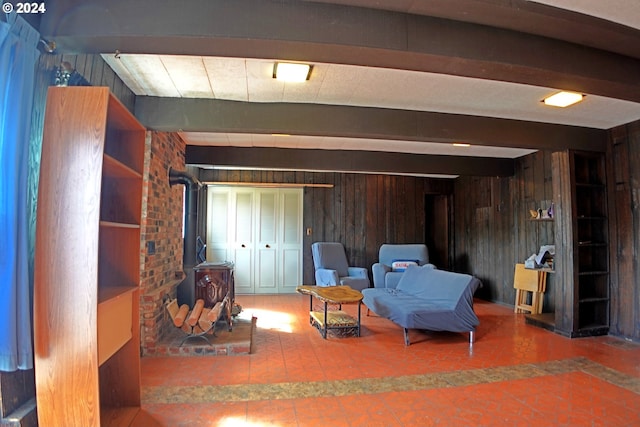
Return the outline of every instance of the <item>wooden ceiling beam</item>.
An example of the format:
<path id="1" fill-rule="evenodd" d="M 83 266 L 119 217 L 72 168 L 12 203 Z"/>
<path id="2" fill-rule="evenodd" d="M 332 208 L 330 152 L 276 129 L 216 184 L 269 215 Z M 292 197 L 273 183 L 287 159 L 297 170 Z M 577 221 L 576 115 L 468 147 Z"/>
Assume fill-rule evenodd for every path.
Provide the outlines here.
<path id="1" fill-rule="evenodd" d="M 259 147 L 226 147 L 186 146 L 185 163 L 198 167 L 210 167 L 295 170 L 302 171 L 325 171 L 411 175 L 436 175 L 509 176 L 514 174 L 514 159 L 479 158 L 475 157 L 428 155 L 364 151 L 297 149 L 265 148 Z"/>
<path id="2" fill-rule="evenodd" d="M 134 115 L 147 128 L 160 131 L 222 132 L 239 133 L 280 134 L 382 139 L 449 143 L 458 142 L 500 147 L 558 150 L 569 148 L 596 151 L 604 151 L 606 147 L 606 131 L 573 126 L 465 115 L 378 108 L 294 103 L 254 103 L 205 99 L 137 97 Z"/>
<path id="3" fill-rule="evenodd" d="M 183 2 L 158 2 L 154 0 L 97 0 L 90 2 L 75 0 L 59 0 L 49 5 L 40 25 L 41 36 L 57 43 L 59 53 L 106 53 L 110 52 L 268 58 L 394 68 L 448 74 L 557 88 L 640 102 L 640 59 L 549 37 L 480 24 L 396 11 L 299 1 L 287 2 L 208 0 L 192 0 L 187 5 Z M 587 25 L 573 40 L 601 38 L 600 43 L 612 45 L 620 40 L 611 34 L 618 34 L 640 46 L 640 31 L 589 33 L 595 25 Z M 505 2 L 500 1 L 481 9 L 478 13 L 500 12 Z M 530 12 L 524 16 L 536 16 L 536 22 L 542 26 L 559 22 Z"/>

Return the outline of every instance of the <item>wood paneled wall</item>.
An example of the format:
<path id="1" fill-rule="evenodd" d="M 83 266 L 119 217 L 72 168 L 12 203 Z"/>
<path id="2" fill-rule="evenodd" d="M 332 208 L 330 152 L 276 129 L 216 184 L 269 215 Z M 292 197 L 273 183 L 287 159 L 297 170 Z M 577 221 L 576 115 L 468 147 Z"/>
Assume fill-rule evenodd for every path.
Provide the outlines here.
<path id="1" fill-rule="evenodd" d="M 610 278 L 611 282 L 610 321 L 610 333 L 640 341 L 640 266 L 638 255 L 640 248 L 640 120 L 633 123 L 610 130 L 610 143 L 608 149 L 609 165 L 614 166 L 608 168 L 608 179 L 610 240 Z"/>
<path id="2" fill-rule="evenodd" d="M 29 143 L 29 162 L 28 195 L 30 214 L 30 258 L 32 263 L 34 251 L 36 211 L 43 127 L 47 92 L 49 87 L 54 85 L 56 70 L 63 61 L 69 62 L 76 70 L 81 75 L 94 86 L 108 86 L 117 98 L 133 113 L 135 98 L 134 94 L 105 62 L 100 55 L 69 55 L 41 54 L 36 65 L 32 118 L 32 125 L 31 139 Z M 30 273 L 34 266 L 30 265 Z"/>
<path id="3" fill-rule="evenodd" d="M 39 85 L 44 85 L 49 86 L 54 84 L 56 68 L 63 62 L 69 62 L 73 68 L 93 86 L 108 86 L 112 92 L 133 114 L 135 101 L 135 95 L 123 82 L 102 58 L 99 54 L 62 55 L 58 54 L 42 54 L 39 59 L 38 68 L 40 76 Z"/>
<path id="4" fill-rule="evenodd" d="M 540 151 L 516 160 L 516 175 L 507 178 L 475 177 L 460 177 L 455 182 L 454 199 L 454 270 L 475 275 L 483 281 L 483 287 L 475 295 L 496 302 L 513 305 L 515 297 L 513 286 L 514 265 L 522 262 L 533 253 L 537 253 L 541 245 L 553 243 L 554 222 L 530 221 L 529 209 L 548 209 L 552 199 L 551 152 Z M 544 300 L 544 312 L 553 312 L 555 308 L 553 286 L 554 277 L 552 273 L 548 276 L 547 289 Z"/>
<path id="5" fill-rule="evenodd" d="M 538 152 L 517 160 L 515 176 L 508 178 L 486 178 L 464 177 L 456 180 L 454 193 L 455 201 L 455 270 L 468 272 L 477 276 L 483 281 L 484 287 L 475 295 L 497 302 L 512 305 L 516 296 L 512 288 L 513 265 L 524 260 L 541 245 L 553 243 L 554 222 L 528 221 L 529 209 L 547 208 L 553 197 L 552 189 L 551 152 Z M 607 160 L 610 236 L 610 334 L 640 341 L 640 263 L 638 255 L 640 248 L 640 121 L 611 129 Z M 554 285 L 555 275 L 549 274 L 543 310 L 550 313 L 555 310 Z"/>
<path id="6" fill-rule="evenodd" d="M 404 176 L 332 173 L 260 171 L 234 171 L 201 169 L 199 175 L 200 181 L 324 184 L 332 184 L 333 188 L 306 187 L 304 191 L 304 230 L 311 228 L 311 235 L 304 235 L 303 279 L 305 283 L 314 283 L 314 272 L 310 246 L 314 241 L 336 241 L 344 244 L 350 264 L 370 269 L 372 264 L 377 261 L 379 246 L 384 243 L 423 243 L 425 239 L 425 211 L 424 206 L 425 194 L 452 194 L 453 186 L 452 180 L 436 179 Z M 446 218 L 437 218 L 437 221 L 446 221 Z"/>

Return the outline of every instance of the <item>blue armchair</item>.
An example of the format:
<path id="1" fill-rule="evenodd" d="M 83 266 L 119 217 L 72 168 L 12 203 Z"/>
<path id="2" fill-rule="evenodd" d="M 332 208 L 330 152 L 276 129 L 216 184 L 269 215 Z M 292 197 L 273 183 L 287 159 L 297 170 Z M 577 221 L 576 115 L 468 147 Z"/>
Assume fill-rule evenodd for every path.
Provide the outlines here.
<path id="1" fill-rule="evenodd" d="M 344 247 L 341 243 L 329 242 L 316 242 L 312 244 L 312 253 L 315 270 L 316 286 L 327 286 L 346 285 L 352 288 L 360 291 L 370 286 L 367 269 L 359 267 L 349 267 Z"/>
<path id="2" fill-rule="evenodd" d="M 428 248 L 423 244 L 383 244 L 379 250 L 379 254 L 378 263 L 373 264 L 372 269 L 374 288 L 395 288 L 403 274 L 406 262 L 412 261 L 421 266 L 429 263 Z M 394 268 L 394 261 L 398 265 Z"/>

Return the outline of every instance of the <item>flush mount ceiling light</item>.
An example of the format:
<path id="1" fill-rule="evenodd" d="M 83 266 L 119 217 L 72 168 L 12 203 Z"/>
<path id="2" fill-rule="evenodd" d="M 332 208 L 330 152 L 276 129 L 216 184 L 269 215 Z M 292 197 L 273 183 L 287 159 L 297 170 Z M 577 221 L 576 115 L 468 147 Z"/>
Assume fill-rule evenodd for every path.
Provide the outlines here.
<path id="1" fill-rule="evenodd" d="M 579 93 L 562 91 L 543 99 L 544 104 L 547 105 L 559 107 L 566 107 L 574 104 L 578 102 L 582 101 L 584 96 Z"/>
<path id="2" fill-rule="evenodd" d="M 458 147 L 470 147 L 470 144 L 468 143 L 454 143 L 451 145 Z"/>
<path id="3" fill-rule="evenodd" d="M 296 63 L 284 63 L 286 62 L 279 63 L 275 62 L 273 70 L 273 78 L 281 81 L 290 82 L 303 82 L 309 79 L 312 70 L 312 66 L 308 64 Z"/>

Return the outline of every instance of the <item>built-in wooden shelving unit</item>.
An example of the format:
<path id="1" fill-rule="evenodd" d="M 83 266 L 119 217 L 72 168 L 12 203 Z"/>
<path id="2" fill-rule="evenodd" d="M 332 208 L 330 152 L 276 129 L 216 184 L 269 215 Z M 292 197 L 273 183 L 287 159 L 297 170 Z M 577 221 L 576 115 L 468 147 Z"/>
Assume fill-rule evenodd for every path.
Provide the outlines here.
<path id="1" fill-rule="evenodd" d="M 555 331 L 571 337 L 598 335 L 609 333 L 609 253 L 605 159 L 604 153 L 573 151 L 561 151 L 552 154 L 554 183 L 554 192 L 557 199 L 556 210 L 556 218 L 559 224 L 556 228 L 556 244 L 558 248 L 555 263 L 558 274 L 558 286 L 556 297 Z"/>
<path id="2" fill-rule="evenodd" d="M 140 355 L 139 308 L 141 203 L 145 142 L 145 130 L 105 87 L 51 87 L 48 94 L 45 119 L 38 204 L 37 231 L 35 262 L 34 316 L 36 391 L 39 424 L 47 426 L 119 426 L 140 425 Z"/>

